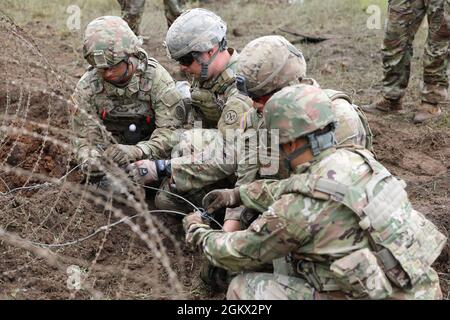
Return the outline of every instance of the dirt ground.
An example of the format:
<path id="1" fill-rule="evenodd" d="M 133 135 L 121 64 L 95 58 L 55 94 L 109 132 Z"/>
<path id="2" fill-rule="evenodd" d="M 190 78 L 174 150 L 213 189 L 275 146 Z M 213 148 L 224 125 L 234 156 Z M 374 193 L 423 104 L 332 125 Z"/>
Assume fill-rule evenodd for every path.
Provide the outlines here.
<path id="1" fill-rule="evenodd" d="M 0 63 L 5 76 L 0 79 L 0 228 L 29 240 L 42 243 L 64 243 L 90 235 L 100 227 L 118 219 L 109 206 L 89 199 L 86 185 L 80 184 L 82 177 L 77 170 L 69 171 L 77 165 L 67 146 L 70 129 L 70 120 L 67 100 L 86 66 L 81 56 L 80 33 L 63 32 L 45 16 L 34 15 L 27 21 L 16 22 L 20 27 L 14 26 L 1 12 L 14 18 L 17 13 L 6 1 L 6 8 L 0 7 L 0 34 L 1 38 Z M 121 224 L 79 243 L 60 248 L 50 248 L 54 254 L 37 252 L 7 241 L 0 241 L 0 299 L 87 299 L 91 298 L 120 299 L 224 299 L 223 293 L 213 293 L 198 277 L 202 256 L 185 248 L 181 217 L 155 213 L 152 219 L 138 218 L 134 220 L 143 233 L 158 234 L 157 240 L 147 241 L 131 230 L 129 225 Z M 345 14 L 333 16 L 333 20 L 325 18 L 335 11 L 334 2 L 326 1 L 316 9 L 305 6 L 305 13 L 284 2 L 244 1 L 218 3 L 211 1 L 202 5 L 215 11 L 229 22 L 229 45 L 238 49 L 257 36 L 276 33 L 284 35 L 303 51 L 307 60 L 309 76 L 315 78 L 323 87 L 343 90 L 351 94 L 358 105 L 374 100 L 380 87 L 382 31 L 365 29 L 365 6 L 343 1 Z M 448 113 L 438 122 L 414 126 L 411 121 L 414 109 L 419 102 L 420 58 L 424 38 L 422 30 L 416 45 L 411 81 L 405 101 L 408 111 L 405 115 L 368 116 L 374 136 L 374 150 L 379 160 L 393 173 L 408 182 L 407 190 L 414 207 L 425 214 L 448 236 L 450 207 L 450 119 Z M 144 34 L 149 37 L 143 47 L 177 78 L 177 66 L 168 59 L 161 44 L 165 30 L 164 20 L 159 18 L 158 34 L 144 20 Z M 434 266 L 438 270 L 445 299 L 449 297 L 450 248 L 447 244 Z M 86 276 L 86 287 L 78 291 L 68 289 L 68 265 L 77 265 Z M 279 27 L 317 35 L 327 35 L 332 39 L 319 43 L 302 43 L 299 37 L 280 31 Z M 126 215 L 133 215 L 136 208 L 114 203 L 113 207 Z M 151 1 L 147 5 L 155 15 L 162 15 L 161 7 Z M 290 11 L 301 16 L 283 20 L 278 13 Z M 266 18 L 269 10 L 274 10 L 273 21 Z M 264 16 L 264 21 L 252 14 L 252 10 Z M 317 11 L 317 19 L 312 18 L 308 10 Z M 52 182 L 64 176 L 64 184 Z M 50 182 L 42 186 L 44 176 Z"/>

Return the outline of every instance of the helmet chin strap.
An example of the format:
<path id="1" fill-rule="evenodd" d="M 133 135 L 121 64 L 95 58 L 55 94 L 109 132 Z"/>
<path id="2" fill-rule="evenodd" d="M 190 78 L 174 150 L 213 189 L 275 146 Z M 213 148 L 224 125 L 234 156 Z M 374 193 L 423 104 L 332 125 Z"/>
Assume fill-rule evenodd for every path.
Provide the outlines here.
<path id="1" fill-rule="evenodd" d="M 320 134 L 313 133 L 306 136 L 308 141 L 308 143 L 296 149 L 291 153 L 284 158 L 285 165 L 289 170 L 294 171 L 291 165 L 291 161 L 295 159 L 302 154 L 308 149 L 311 149 L 312 154 L 314 157 L 318 155 L 323 151 L 336 145 L 336 141 L 334 131 L 334 124 L 331 124 L 330 131 Z"/>
<path id="2" fill-rule="evenodd" d="M 127 86 L 131 79 L 131 77 L 127 80 L 125 82 L 124 78 L 125 79 L 128 77 L 130 65 L 133 64 L 129 62 L 129 58 L 128 58 L 125 60 L 122 61 L 125 62 L 127 66 L 124 73 L 119 77 L 119 80 L 115 81 L 106 81 L 109 83 L 115 86 L 119 87 L 123 87 Z"/>
<path id="3" fill-rule="evenodd" d="M 192 54 L 195 60 L 201 65 L 201 69 L 200 80 L 201 82 L 205 82 L 207 80 L 208 74 L 208 70 L 209 66 L 214 60 L 219 52 L 223 51 L 226 47 L 227 43 L 227 41 L 225 37 L 219 44 L 219 45 L 218 49 L 214 53 L 208 61 L 204 61 L 201 56 L 202 52 L 193 52 Z"/>

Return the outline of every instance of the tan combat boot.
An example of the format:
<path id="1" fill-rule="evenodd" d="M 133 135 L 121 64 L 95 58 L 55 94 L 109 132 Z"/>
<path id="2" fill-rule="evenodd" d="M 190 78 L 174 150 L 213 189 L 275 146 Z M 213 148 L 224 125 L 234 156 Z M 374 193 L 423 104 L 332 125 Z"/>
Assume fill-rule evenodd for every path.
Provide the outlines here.
<path id="1" fill-rule="evenodd" d="M 384 97 L 379 97 L 376 101 L 369 105 L 362 105 L 361 108 L 363 111 L 374 114 L 383 114 L 391 112 L 392 113 L 403 113 L 404 111 L 402 104 L 401 99 L 392 100 Z"/>
<path id="2" fill-rule="evenodd" d="M 441 108 L 436 104 L 431 104 L 423 101 L 413 119 L 414 124 L 415 123 L 422 123 L 426 121 L 427 120 L 438 118 L 443 115 Z"/>

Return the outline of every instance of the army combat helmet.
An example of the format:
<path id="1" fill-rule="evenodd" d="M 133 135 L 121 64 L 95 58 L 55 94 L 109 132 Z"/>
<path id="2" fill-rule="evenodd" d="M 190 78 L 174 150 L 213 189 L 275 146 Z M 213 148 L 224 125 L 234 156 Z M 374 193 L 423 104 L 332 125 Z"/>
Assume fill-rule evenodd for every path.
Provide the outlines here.
<path id="1" fill-rule="evenodd" d="M 253 98 L 260 97 L 270 94 L 306 76 L 306 63 L 302 53 L 284 37 L 272 35 L 258 38 L 248 43 L 242 51 L 238 59 L 236 83 L 237 87 L 240 92 Z"/>
<path id="2" fill-rule="evenodd" d="M 132 55 L 137 53 L 141 46 L 141 42 L 122 18 L 114 16 L 102 16 L 91 21 L 86 28 L 84 36 L 83 51 L 84 57 L 90 65 L 96 68 L 102 69 L 111 67 L 123 61 L 128 62 L 128 58 Z"/>
<path id="3" fill-rule="evenodd" d="M 268 129 L 278 129 L 279 137 L 279 143 L 284 144 L 293 141 L 301 137 L 307 137 L 308 143 L 290 154 L 287 159 L 289 161 L 295 158 L 304 152 L 307 148 L 311 148 L 313 156 L 317 155 L 322 151 L 331 147 L 336 144 L 334 133 L 335 123 L 335 116 L 332 110 L 332 102 L 328 97 L 323 90 L 314 86 L 303 84 L 297 84 L 299 85 L 289 86 L 274 94 L 267 102 L 264 109 L 264 119 Z"/>
<path id="4" fill-rule="evenodd" d="M 204 82 L 207 78 L 208 67 L 216 57 L 217 53 L 226 49 L 227 47 L 226 35 L 227 29 L 226 23 L 216 14 L 208 10 L 200 8 L 196 8 L 184 12 L 176 19 L 167 32 L 165 44 L 169 57 L 177 61 L 181 64 L 190 65 L 194 59 L 202 66 L 200 79 Z M 200 53 L 207 52 L 217 45 L 220 47 L 207 62 L 200 58 Z"/>

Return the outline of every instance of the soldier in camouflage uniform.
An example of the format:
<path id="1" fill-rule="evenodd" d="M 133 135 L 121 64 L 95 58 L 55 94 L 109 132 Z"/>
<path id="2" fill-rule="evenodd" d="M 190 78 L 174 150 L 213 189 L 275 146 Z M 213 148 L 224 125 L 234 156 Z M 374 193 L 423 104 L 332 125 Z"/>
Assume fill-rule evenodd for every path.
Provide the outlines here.
<path id="1" fill-rule="evenodd" d="M 166 38 L 166 47 L 171 58 L 179 62 L 181 71 L 190 74 L 193 78 L 190 88 L 192 111 L 195 121 L 201 122 L 202 127 L 206 129 L 217 129 L 224 135 L 227 130 L 239 128 L 239 117 L 251 107 L 251 100 L 237 91 L 235 84 L 235 73 L 238 54 L 236 50 L 227 47 L 226 33 L 227 29 L 225 22 L 218 16 L 212 12 L 204 9 L 193 9 L 185 12 L 170 26 Z M 170 183 L 171 167 L 166 168 L 166 164 L 170 165 L 169 161 L 146 161 L 135 168 L 135 172 L 140 167 L 150 168 L 149 173 L 157 170 L 160 174 L 142 178 L 144 182 L 149 182 L 155 177 L 165 180 L 161 183 L 161 188 L 166 191 L 179 192 L 185 197 L 199 204 L 202 198 L 213 186 L 202 185 L 202 188 L 180 190 L 172 188 Z M 155 203 L 158 208 L 183 211 L 191 209 L 186 207 L 186 202 L 161 190 L 156 196 Z M 216 144 L 220 145 L 222 140 L 217 130 L 200 131 L 198 135 L 206 137 L 211 149 L 214 150 Z M 195 166 L 191 174 L 197 174 L 199 166 Z M 188 133 L 183 137 L 197 136 L 197 134 Z M 220 171 L 221 167 L 214 167 Z"/>
<path id="2" fill-rule="evenodd" d="M 447 53 L 449 49 L 450 35 L 450 12 L 448 0 L 435 0 L 431 1 L 419 0 L 390 0 L 388 10 L 388 19 L 382 51 L 383 57 L 383 70 L 384 74 L 383 81 L 382 97 L 370 105 L 362 107 L 364 111 L 379 114 L 390 112 L 403 112 L 402 100 L 410 78 L 411 59 L 413 55 L 413 39 L 426 15 L 428 22 L 428 36 L 423 58 L 423 85 L 421 93 L 422 102 L 413 120 L 416 123 L 421 123 L 429 119 L 437 118 L 442 115 L 442 108 L 446 102 L 448 92 L 448 83 L 447 68 L 448 60 Z"/>
<path id="3" fill-rule="evenodd" d="M 87 26 L 84 37 L 83 55 L 91 66 L 79 81 L 72 97 L 74 102 L 73 117 L 74 132 L 78 135 L 74 141 L 78 160 L 83 164 L 82 169 L 86 172 L 89 168 L 93 174 L 102 174 L 98 164 L 103 156 L 123 165 L 130 161 L 135 161 L 145 157 L 168 157 L 173 146 L 170 141 L 175 129 L 180 128 L 186 122 L 184 105 L 180 93 L 176 88 L 173 80 L 166 70 L 154 59 L 149 57 L 141 47 L 141 42 L 121 17 L 106 16 L 95 19 Z"/>
<path id="4" fill-rule="evenodd" d="M 122 17 L 128 24 L 131 29 L 136 35 L 140 35 L 140 26 L 145 6 L 145 0 L 118 0 L 121 10 Z"/>
<path id="5" fill-rule="evenodd" d="M 264 109 L 265 123 L 269 129 L 279 129 L 281 160 L 286 162 L 291 174 L 287 180 L 261 180 L 234 189 L 213 191 L 204 198 L 205 207 L 213 210 L 225 206 L 236 206 L 242 203 L 246 206 L 263 210 L 263 214 L 246 230 L 237 232 L 225 232 L 211 229 L 196 212 L 187 216 L 183 220 L 187 243 L 203 250 L 205 256 L 215 265 L 236 272 L 245 271 L 232 280 L 227 293 L 229 299 L 442 299 L 438 275 L 431 267 L 446 243 L 446 237 L 420 213 L 413 209 L 404 188 L 404 182 L 395 178 L 364 147 L 336 148 L 334 134 L 335 118 L 331 108 L 332 102 L 321 89 L 307 85 L 298 85 L 285 88 L 271 97 Z M 274 266 L 274 273 L 257 272 L 263 265 L 272 262 Z"/>
<path id="6" fill-rule="evenodd" d="M 250 93 L 254 100 L 254 107 L 243 114 L 239 122 L 240 138 L 249 140 L 265 127 L 262 111 L 265 101 L 277 90 L 289 85 L 301 83 L 311 83 L 318 86 L 314 79 L 306 79 L 306 63 L 301 52 L 284 38 L 280 36 L 265 36 L 257 39 L 248 44 L 244 49 L 238 60 L 238 71 L 241 80 L 245 81 L 246 90 L 242 89 L 244 95 L 249 95 L 248 90 L 257 89 Z M 251 182 L 262 177 L 274 176 L 273 172 L 267 173 L 266 166 L 269 161 L 258 159 L 256 146 L 250 147 L 247 143 L 243 153 L 246 157 L 241 159 L 241 163 L 237 164 L 237 159 L 231 164 L 218 163 L 214 158 L 209 155 L 214 153 L 214 148 L 208 148 L 203 152 L 197 154 L 204 162 L 198 163 L 195 158 L 189 163 L 183 159 L 171 159 L 171 180 L 174 187 L 181 193 L 199 193 L 198 190 L 205 194 L 205 186 L 211 189 L 211 185 L 229 177 L 237 175 L 238 179 L 236 186 Z M 333 90 L 326 90 L 327 95 L 333 100 L 333 109 L 338 119 L 338 126 L 336 132 L 338 144 L 354 144 L 371 148 L 371 133 L 364 115 L 358 111 L 358 107 L 352 104 L 347 94 Z M 225 218 L 226 222 L 224 226 L 225 230 L 234 230 L 239 227 L 241 215 L 241 209 L 228 210 Z M 191 210 L 180 199 L 178 209 Z M 245 212 L 250 219 L 256 215 Z M 257 162 L 251 162 L 252 158 L 257 158 Z M 237 149 L 231 153 L 236 154 Z M 209 141 L 206 137 L 205 141 Z"/>
<path id="7" fill-rule="evenodd" d="M 301 52 L 282 36 L 265 36 L 251 41 L 243 50 L 238 60 L 238 86 L 243 94 L 251 96 L 253 100 L 253 108 L 246 112 L 240 121 L 241 139 L 252 141 L 252 136 L 258 135 L 259 130 L 266 128 L 262 114 L 265 102 L 269 99 L 272 94 L 286 86 L 302 83 L 318 85 L 315 80 L 306 78 L 306 63 Z M 242 185 L 264 177 L 277 177 L 267 167 L 270 163 L 269 159 L 260 159 L 257 154 L 260 149 L 246 144 L 244 152 L 245 157 L 233 166 L 222 166 L 219 171 L 218 166 L 210 163 L 199 165 L 172 165 L 173 182 L 179 190 L 188 190 L 200 188 L 215 181 L 214 178 L 222 179 L 228 175 L 236 174 L 238 179 L 236 185 Z M 367 121 L 356 105 L 353 105 L 349 96 L 342 92 L 328 89 L 326 93 L 333 101 L 332 107 L 338 120 L 336 134 L 338 145 L 353 144 L 371 148 L 371 133 Z M 237 227 L 241 217 L 240 210 L 228 210 L 225 218 L 228 222 L 224 225 L 225 230 L 231 230 Z M 255 215 L 247 211 L 245 215 L 247 220 L 252 219 Z M 270 155 L 270 151 L 261 153 Z M 194 166 L 198 166 L 199 170 L 194 170 Z M 252 158 L 258 161 L 252 162 Z"/>

